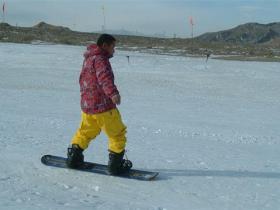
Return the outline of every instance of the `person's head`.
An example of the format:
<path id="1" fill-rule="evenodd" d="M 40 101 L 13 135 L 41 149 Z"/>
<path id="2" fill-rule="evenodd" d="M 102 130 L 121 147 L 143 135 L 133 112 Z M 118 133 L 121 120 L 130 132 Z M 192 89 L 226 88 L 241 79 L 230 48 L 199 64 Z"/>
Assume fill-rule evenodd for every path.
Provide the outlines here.
<path id="1" fill-rule="evenodd" d="M 97 41 L 97 45 L 104 50 L 109 53 L 110 56 L 113 56 L 115 49 L 114 51 L 116 39 L 111 35 L 107 34 L 103 34 L 101 35 L 100 35 Z"/>

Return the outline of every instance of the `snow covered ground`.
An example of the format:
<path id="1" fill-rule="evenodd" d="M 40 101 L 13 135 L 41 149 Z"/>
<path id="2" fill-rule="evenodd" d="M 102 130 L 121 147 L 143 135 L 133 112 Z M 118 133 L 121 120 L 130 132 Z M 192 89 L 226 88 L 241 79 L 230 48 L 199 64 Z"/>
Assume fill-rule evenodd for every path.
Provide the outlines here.
<path id="1" fill-rule="evenodd" d="M 111 61 L 122 98 L 122 103 L 119 109 L 128 128 L 128 156 L 133 162 L 135 168 L 146 169 L 161 172 L 156 181 L 146 182 L 79 172 L 71 170 L 46 167 L 40 163 L 40 157 L 44 154 L 65 155 L 71 138 L 80 122 L 79 94 L 78 78 L 81 66 L 84 47 L 56 45 L 29 45 L 0 43 L 0 165 L 0 209 L 34 210 L 41 209 L 116 209 L 163 210 L 204 209 L 208 210 L 241 209 L 247 210 L 280 209 L 280 63 L 245 62 L 210 60 L 206 64 L 204 59 L 154 55 L 126 52 L 118 52 Z M 85 153 L 86 160 L 107 163 L 107 137 L 101 134 Z M 126 55 L 130 55 L 130 64 L 128 64 Z"/>

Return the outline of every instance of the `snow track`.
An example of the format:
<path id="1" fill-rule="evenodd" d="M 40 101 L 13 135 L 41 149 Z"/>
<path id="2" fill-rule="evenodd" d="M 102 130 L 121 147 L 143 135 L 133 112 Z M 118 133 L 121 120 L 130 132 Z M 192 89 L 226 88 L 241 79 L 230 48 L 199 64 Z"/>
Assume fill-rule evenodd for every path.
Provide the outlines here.
<path id="1" fill-rule="evenodd" d="M 119 108 L 128 129 L 128 156 L 133 161 L 135 168 L 160 171 L 157 181 L 145 182 L 85 173 L 71 170 L 46 167 L 40 163 L 40 157 L 44 154 L 65 155 L 67 146 L 80 121 L 79 94 L 78 78 L 82 62 L 83 47 L 56 45 L 31 45 L 0 43 L 0 110 L 0 209 L 27 209 L 102 209 L 161 210 L 202 209 L 213 210 L 235 209 L 274 210 L 280 207 L 280 132 L 279 128 L 280 116 L 280 63 L 245 62 L 210 60 L 205 65 L 205 59 L 155 55 L 127 52 L 118 52 L 112 60 L 112 66 L 115 72 L 116 82 L 122 96 L 122 104 Z M 102 134 L 93 142 L 85 153 L 86 160 L 107 163 L 107 138 Z M 130 64 L 126 63 L 128 53 L 130 57 Z"/>

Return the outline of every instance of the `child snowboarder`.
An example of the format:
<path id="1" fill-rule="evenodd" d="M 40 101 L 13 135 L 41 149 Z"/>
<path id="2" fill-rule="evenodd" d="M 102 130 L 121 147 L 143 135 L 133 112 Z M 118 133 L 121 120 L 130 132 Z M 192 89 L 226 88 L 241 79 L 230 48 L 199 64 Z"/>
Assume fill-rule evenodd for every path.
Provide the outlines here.
<path id="1" fill-rule="evenodd" d="M 68 149 L 67 156 L 67 166 L 71 168 L 78 168 L 83 164 L 84 160 L 83 151 L 88 147 L 91 140 L 95 139 L 97 135 L 99 135 L 101 131 L 105 132 L 109 139 L 109 153 L 108 170 L 110 174 L 115 175 L 128 172 L 132 166 L 132 162 L 123 158 L 125 152 L 126 138 L 126 127 L 123 123 L 119 112 L 116 106 L 121 104 L 121 98 L 119 92 L 114 82 L 114 75 L 109 60 L 112 56 L 113 57 L 116 39 L 112 36 L 108 34 L 102 34 L 98 39 L 97 44 L 88 45 L 87 50 L 84 54 L 84 61 L 79 80 L 81 97 L 81 108 L 82 112 L 81 117 L 81 123 L 79 128 L 72 139 L 71 145 Z"/>

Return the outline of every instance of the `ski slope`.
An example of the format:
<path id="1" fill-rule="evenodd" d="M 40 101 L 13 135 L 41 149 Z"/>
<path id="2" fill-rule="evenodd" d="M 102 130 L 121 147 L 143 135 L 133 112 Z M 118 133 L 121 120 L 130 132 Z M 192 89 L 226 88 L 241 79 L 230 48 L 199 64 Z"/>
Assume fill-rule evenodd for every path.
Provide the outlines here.
<path id="1" fill-rule="evenodd" d="M 71 170 L 47 167 L 41 164 L 40 158 L 43 154 L 66 155 L 66 149 L 80 121 L 79 91 L 78 80 L 84 47 L 56 45 L 32 45 L 0 43 L 0 158 L 0 209 L 42 210 L 91 209 L 108 210 L 112 209 L 131 210 L 226 210 L 273 210 L 280 209 L 280 63 L 247 62 L 210 60 L 206 64 L 204 58 L 191 58 L 127 52 L 118 51 L 111 61 L 115 74 L 116 82 L 122 97 L 122 103 L 119 107 L 124 121 L 128 128 L 128 157 L 134 162 L 134 168 L 157 171 L 161 173 L 156 181 L 146 182 L 79 172 Z M 85 152 L 85 160 L 106 164 L 108 157 L 106 136 L 101 134 Z M 126 55 L 130 55 L 130 64 L 127 60 Z"/>

